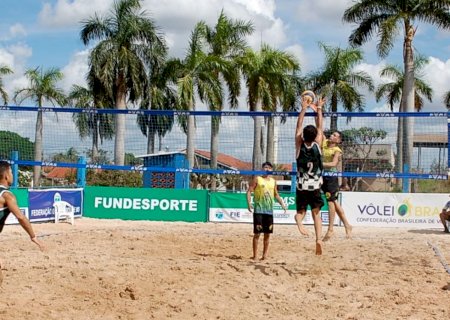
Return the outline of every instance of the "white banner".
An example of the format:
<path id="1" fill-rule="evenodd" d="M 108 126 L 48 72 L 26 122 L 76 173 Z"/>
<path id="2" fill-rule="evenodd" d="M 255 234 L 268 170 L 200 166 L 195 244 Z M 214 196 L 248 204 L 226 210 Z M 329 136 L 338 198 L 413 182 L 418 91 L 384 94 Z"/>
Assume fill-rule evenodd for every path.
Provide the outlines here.
<path id="1" fill-rule="evenodd" d="M 404 227 L 407 228 L 443 228 L 439 215 L 449 198 L 449 194 L 439 194 L 409 193 L 405 194 L 397 193 L 352 192 L 342 192 L 342 206 L 349 221 L 354 226 Z"/>
<path id="2" fill-rule="evenodd" d="M 12 224 L 18 224 L 19 222 L 13 213 L 10 213 L 5 221 L 6 226 L 7 225 Z M 19 208 L 23 215 L 24 214 L 27 218 L 28 219 L 29 217 L 28 212 L 28 208 Z"/>
<path id="3" fill-rule="evenodd" d="M 253 223 L 253 214 L 246 209 L 232 208 L 210 208 L 209 213 L 209 221 L 214 222 L 238 222 Z M 285 214 L 283 210 L 274 210 L 274 224 L 296 224 L 295 219 L 296 210 L 287 210 Z M 310 210 L 308 210 L 304 218 L 303 223 L 306 225 L 312 225 L 313 221 Z M 328 225 L 328 212 L 322 211 L 321 213 L 322 221 L 324 225 Z M 335 225 L 337 223 L 335 220 Z M 338 218 L 335 219 L 339 220 Z"/>

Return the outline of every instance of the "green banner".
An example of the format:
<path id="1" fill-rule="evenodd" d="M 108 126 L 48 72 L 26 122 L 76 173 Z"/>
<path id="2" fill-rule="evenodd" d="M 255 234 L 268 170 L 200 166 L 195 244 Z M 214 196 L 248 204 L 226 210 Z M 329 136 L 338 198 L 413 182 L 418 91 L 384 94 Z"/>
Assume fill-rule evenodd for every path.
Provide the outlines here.
<path id="1" fill-rule="evenodd" d="M 16 196 L 18 207 L 22 208 L 26 208 L 29 206 L 28 203 L 28 189 L 10 189 L 11 192 Z"/>
<path id="2" fill-rule="evenodd" d="M 211 193 L 210 198 L 210 207 L 215 208 L 222 207 L 225 203 L 227 207 L 231 207 L 235 208 L 246 209 L 247 207 L 247 202 L 246 193 Z M 289 210 L 296 210 L 296 197 L 295 193 L 288 193 L 280 192 L 279 195 L 287 205 Z M 324 205 L 321 209 L 321 211 L 328 211 L 328 203 L 324 195 L 321 195 L 324 201 Z M 274 200 L 274 209 L 282 208 L 274 198 Z"/>
<path id="3" fill-rule="evenodd" d="M 84 190 L 84 216 L 89 217 L 98 218 L 133 220 L 174 221 L 199 222 L 207 222 L 207 190 L 182 190 L 172 189 L 138 188 L 102 187 L 86 187 Z"/>
<path id="4" fill-rule="evenodd" d="M 209 221 L 220 222 L 253 222 L 253 213 L 248 210 L 246 193 L 223 193 L 217 192 L 210 194 Z M 285 212 L 275 199 L 274 201 L 274 219 L 275 223 L 295 224 L 296 204 L 296 197 L 295 193 L 288 193 L 280 192 L 280 196 L 285 204 L 287 205 L 287 211 Z M 321 217 L 324 224 L 328 224 L 328 204 L 323 194 L 324 205 L 321 209 Z M 303 221 L 306 224 L 312 224 L 313 220 L 310 213 L 310 208 L 308 208 L 307 213 Z"/>

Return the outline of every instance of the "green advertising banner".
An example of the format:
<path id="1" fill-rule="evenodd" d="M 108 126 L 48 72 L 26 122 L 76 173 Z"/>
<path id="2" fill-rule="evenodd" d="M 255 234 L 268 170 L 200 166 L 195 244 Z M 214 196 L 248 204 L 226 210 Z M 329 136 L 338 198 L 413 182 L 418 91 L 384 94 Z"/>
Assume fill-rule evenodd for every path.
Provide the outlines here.
<path id="1" fill-rule="evenodd" d="M 11 192 L 15 195 L 17 199 L 17 203 L 20 208 L 24 207 L 22 208 L 28 207 L 28 189 L 10 189 Z"/>
<path id="2" fill-rule="evenodd" d="M 209 221 L 220 222 L 253 222 L 253 214 L 248 210 L 247 203 L 246 193 L 211 193 L 210 196 Z M 275 199 L 274 202 L 274 223 L 295 224 L 296 202 L 295 193 L 282 193 L 281 191 L 280 196 L 289 209 L 285 212 Z M 328 224 L 328 204 L 324 196 L 323 197 L 325 205 L 321 209 L 321 214 L 324 224 Z M 312 224 L 313 222 L 309 209 L 308 212 L 304 219 L 304 224 Z"/>
<path id="3" fill-rule="evenodd" d="M 84 216 L 88 217 L 97 218 L 135 220 L 172 221 L 203 222 L 207 221 L 207 190 L 188 190 L 143 188 L 100 187 L 86 187 L 84 190 Z"/>
<path id="4" fill-rule="evenodd" d="M 10 190 L 16 197 L 17 203 L 19 208 L 24 215 L 28 218 L 29 218 L 29 216 L 28 189 L 10 189 Z M 6 220 L 4 224 L 17 224 L 19 223 L 15 216 L 11 213 Z"/>

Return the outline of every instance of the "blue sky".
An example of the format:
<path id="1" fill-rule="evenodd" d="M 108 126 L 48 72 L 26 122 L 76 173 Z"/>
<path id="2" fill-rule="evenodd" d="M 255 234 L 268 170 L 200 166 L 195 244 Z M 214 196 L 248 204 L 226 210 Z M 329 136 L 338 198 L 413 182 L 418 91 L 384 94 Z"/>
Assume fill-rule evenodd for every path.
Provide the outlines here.
<path id="1" fill-rule="evenodd" d="M 299 59 L 304 73 L 321 67 L 323 56 L 317 45 L 319 41 L 335 46 L 347 47 L 347 38 L 353 26 L 342 23 L 341 18 L 344 11 L 352 2 L 351 0 L 285 0 L 281 1 L 265 0 L 143 0 L 142 4 L 166 36 L 172 56 L 183 56 L 190 32 L 197 21 L 204 20 L 209 24 L 214 24 L 221 9 L 230 17 L 249 20 L 254 23 L 256 31 L 248 40 L 255 49 L 259 47 L 261 40 L 278 48 L 293 52 Z M 65 90 L 69 90 L 72 84 L 84 84 L 89 49 L 84 46 L 79 38 L 80 22 L 92 16 L 94 12 L 106 13 L 113 0 L 1 0 L 0 5 L 0 64 L 6 64 L 14 70 L 14 75 L 4 77 L 4 84 L 11 96 L 16 89 L 27 85 L 23 73 L 26 69 L 41 66 L 45 68 L 58 67 L 63 71 L 65 78 L 60 84 Z M 429 111 L 441 111 L 445 110 L 442 100 L 443 93 L 450 90 L 450 31 L 440 31 L 436 27 L 424 24 L 418 24 L 418 31 L 414 41 L 415 47 L 420 53 L 430 58 L 430 62 L 425 69 L 424 77 L 434 90 L 433 103 L 427 103 L 424 110 Z M 374 78 L 376 84 L 380 84 L 379 71 L 386 63 L 402 65 L 402 36 L 399 35 L 397 44 L 385 60 L 377 58 L 374 40 L 362 46 L 366 61 L 357 68 L 366 71 Z M 382 103 L 376 103 L 369 93 L 366 99 L 367 104 L 366 111 L 387 109 Z M 245 109 L 245 98 L 243 96 L 241 109 Z"/>

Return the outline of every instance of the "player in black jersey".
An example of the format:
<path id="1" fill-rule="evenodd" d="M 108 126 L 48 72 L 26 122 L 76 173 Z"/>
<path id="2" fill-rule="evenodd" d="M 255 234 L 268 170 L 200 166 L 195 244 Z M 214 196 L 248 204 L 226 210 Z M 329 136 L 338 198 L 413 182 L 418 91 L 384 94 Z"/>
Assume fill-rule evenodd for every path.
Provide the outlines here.
<path id="1" fill-rule="evenodd" d="M 322 255 L 322 242 L 321 238 L 322 228 L 322 223 L 320 213 L 320 209 L 324 204 L 321 196 L 321 192 L 323 165 L 322 160 L 321 147 L 323 136 L 323 130 L 322 125 L 323 121 L 322 108 L 325 103 L 325 99 L 319 98 L 317 104 L 313 104 L 313 98 L 307 94 L 303 94 L 301 104 L 302 108 L 298 118 L 295 137 L 297 172 L 297 183 L 296 198 L 297 212 L 295 219 L 300 233 L 304 235 L 309 235 L 304 227 L 302 222 L 306 213 L 307 205 L 311 207 L 316 237 L 316 255 Z M 308 125 L 303 128 L 304 117 L 309 106 L 317 112 L 316 121 L 317 127 L 313 125 Z"/>

